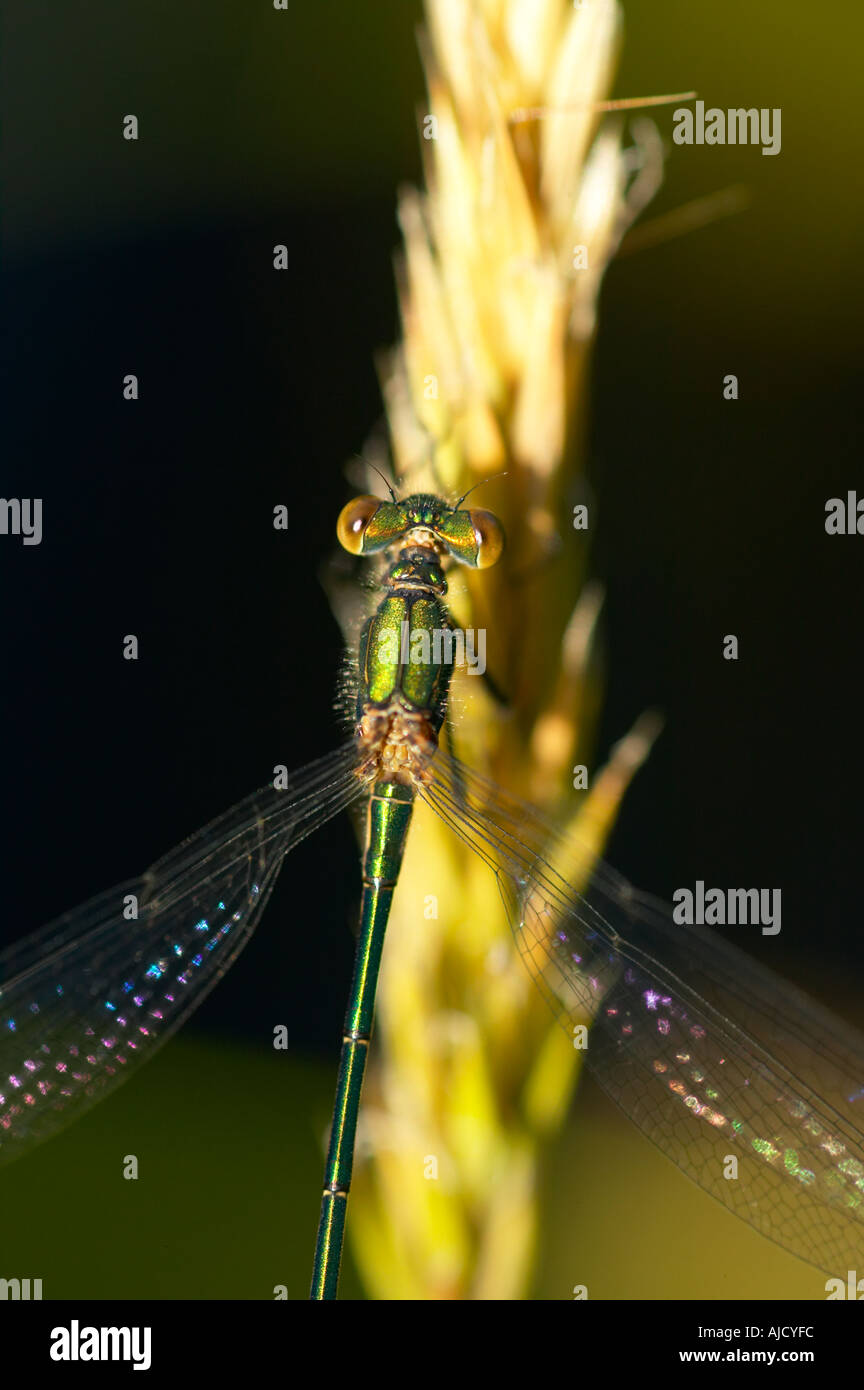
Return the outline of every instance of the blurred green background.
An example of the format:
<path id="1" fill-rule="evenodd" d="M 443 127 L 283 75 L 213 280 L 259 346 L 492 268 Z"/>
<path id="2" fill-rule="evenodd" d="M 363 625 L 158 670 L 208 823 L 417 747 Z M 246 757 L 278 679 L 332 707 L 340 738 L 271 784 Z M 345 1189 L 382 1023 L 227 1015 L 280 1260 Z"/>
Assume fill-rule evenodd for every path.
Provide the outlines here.
<path id="1" fill-rule="evenodd" d="M 323 0 L 279 14 L 269 3 L 28 3 L 8 7 L 3 48 L 3 494 L 45 498 L 45 542 L 35 549 L 2 544 L 6 935 L 10 939 L 142 866 L 267 777 L 276 761 L 297 767 L 338 738 L 331 703 L 342 644 L 317 580 L 347 488 L 341 470 L 380 416 L 373 356 L 398 330 L 391 270 L 396 185 L 420 177 L 416 114 L 424 108 L 412 2 Z M 638 885 L 662 894 L 693 880 L 783 887 L 784 933 L 741 943 L 861 1023 L 864 961 L 856 870 L 860 851 L 860 539 L 824 537 L 824 502 L 859 481 L 861 182 L 856 81 L 864 24 L 860 7 L 630 0 L 617 95 L 696 89 L 708 105 L 782 108 L 783 150 L 773 159 L 750 147 L 674 147 L 652 217 L 734 184 L 748 188 L 746 212 L 622 259 L 609 272 L 601 304 L 587 463 L 599 522 L 594 568 L 607 582 L 608 693 L 601 752 L 649 705 L 664 709 L 668 730 L 630 794 L 609 858 Z M 352 832 L 339 823 L 296 852 L 250 948 L 188 1029 L 126 1090 L 3 1178 L 0 1275 L 43 1278 L 45 1297 L 269 1298 L 276 1283 L 305 1298 L 356 902 Z M 823 1278 L 760 1239 L 685 1181 L 586 1083 L 544 1174 L 548 1208 L 535 1294 L 563 1299 L 584 1282 L 595 1298 L 820 1297 Z M 146 657 L 132 669 L 116 656 L 123 632 L 139 632 Z M 139 372 L 143 398 L 132 411 L 117 398 L 121 375 Z M 738 632 L 743 658 L 733 666 L 718 656 L 723 633 Z M 272 1054 L 273 1024 L 288 1024 L 292 1052 Z M 140 1155 L 141 1180 L 122 1182 L 122 1154 Z M 288 537 L 269 527 L 276 502 L 290 507 Z M 270 270 L 273 243 L 289 245 L 289 273 Z M 722 402 L 722 377 L 738 374 L 741 400 Z M 139 115 L 140 141 L 121 140 L 121 118 Z M 361 1293 L 349 1266 L 342 1294 Z"/>

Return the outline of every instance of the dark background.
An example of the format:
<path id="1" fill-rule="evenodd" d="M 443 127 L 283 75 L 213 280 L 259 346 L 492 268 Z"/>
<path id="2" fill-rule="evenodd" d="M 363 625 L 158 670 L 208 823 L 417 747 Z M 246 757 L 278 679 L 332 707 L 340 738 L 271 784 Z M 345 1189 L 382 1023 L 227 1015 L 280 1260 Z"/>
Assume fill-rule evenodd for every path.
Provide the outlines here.
<path id="1" fill-rule="evenodd" d="M 420 175 L 416 114 L 424 93 L 413 33 L 420 7 L 397 0 L 361 7 L 334 0 L 280 14 L 264 3 L 30 4 L 9 6 L 3 50 L 3 496 L 44 498 L 44 541 L 37 548 L 0 536 L 0 617 L 3 639 L 4 939 L 11 939 L 143 866 L 269 776 L 274 763 L 297 767 L 341 738 L 331 707 L 342 639 L 318 580 L 348 488 L 341 471 L 381 415 L 372 355 L 396 336 L 394 188 Z M 607 584 L 608 685 L 599 754 L 649 705 L 665 712 L 666 731 L 628 796 L 607 857 L 641 887 L 663 894 L 692 881 L 783 888 L 783 935 L 735 939 L 862 1022 L 860 646 L 863 538 L 825 536 L 825 499 L 864 485 L 859 459 L 861 194 L 854 58 L 863 35 L 858 7 L 834 6 L 830 26 L 806 3 L 709 7 L 631 0 L 618 95 L 696 89 L 709 105 L 783 108 L 783 149 L 675 147 L 653 216 L 736 183 L 748 187 L 749 207 L 734 217 L 619 260 L 605 280 L 594 372 L 588 464 L 599 519 L 594 568 Z M 119 1276 L 109 1254 L 121 1216 L 82 1211 L 83 1226 L 58 1238 L 92 1172 L 85 1127 L 139 1122 L 144 1136 L 162 1119 L 169 1151 L 175 1106 L 212 1181 L 193 1219 L 181 1196 L 175 1226 L 201 1230 L 203 1244 L 129 1256 L 120 1296 L 264 1295 L 283 1272 L 275 1236 L 282 1200 L 298 1211 L 297 1289 L 314 1229 L 317 1166 L 350 967 L 357 859 L 349 826 L 339 821 L 295 853 L 252 945 L 186 1031 L 104 1122 L 95 1114 L 9 1177 L 32 1203 L 55 1191 L 38 1236 L 40 1268 L 58 1259 L 54 1288 L 102 1296 Z M 243 1130 L 259 1144 L 303 1143 L 277 1194 L 256 1197 L 243 1167 Z M 256 1224 L 274 1247 L 260 1285 L 231 1265 L 207 1205 L 230 1216 L 237 1239 Z M 266 1067 L 274 1020 L 290 1028 L 293 1074 L 238 1071 L 224 1100 L 241 1043 Z M 35 1234 L 32 1221 L 5 1250 L 27 1265 Z M 273 243 L 289 245 L 290 271 L 271 270 Z M 140 376 L 141 400 L 121 400 L 125 373 Z M 142 121 L 137 144 L 120 138 L 127 111 Z M 121 660 L 123 634 L 139 635 L 140 660 Z M 289 533 L 272 531 L 272 507 L 289 505 Z M 721 659 L 724 634 L 739 635 L 740 660 Z M 741 400 L 723 402 L 722 378 L 738 375 Z M 195 1116 L 211 1090 L 216 1130 Z"/>

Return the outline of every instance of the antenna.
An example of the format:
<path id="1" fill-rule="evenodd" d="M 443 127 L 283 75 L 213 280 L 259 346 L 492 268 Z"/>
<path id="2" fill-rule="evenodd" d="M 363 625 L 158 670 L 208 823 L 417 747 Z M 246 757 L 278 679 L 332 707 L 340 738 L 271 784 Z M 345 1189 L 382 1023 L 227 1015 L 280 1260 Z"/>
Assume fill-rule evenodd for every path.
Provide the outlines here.
<path id="1" fill-rule="evenodd" d="M 384 474 L 374 465 L 370 463 L 367 463 L 367 467 L 376 473 L 382 480 L 390 493 L 390 495 L 394 504 L 398 504 L 398 499 L 390 483 Z"/>
<path id="2" fill-rule="evenodd" d="M 507 469 L 488 478 L 480 480 L 477 484 L 473 485 L 458 501 L 453 510 L 458 510 L 461 506 L 462 502 L 474 491 L 478 488 L 496 479 L 507 475 Z"/>

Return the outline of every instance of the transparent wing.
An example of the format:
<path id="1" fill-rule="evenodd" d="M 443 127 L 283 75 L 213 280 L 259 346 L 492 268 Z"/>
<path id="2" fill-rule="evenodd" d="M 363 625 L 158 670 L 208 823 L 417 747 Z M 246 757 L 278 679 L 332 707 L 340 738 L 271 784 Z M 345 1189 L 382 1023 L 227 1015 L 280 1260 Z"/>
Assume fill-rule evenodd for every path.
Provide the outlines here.
<path id="1" fill-rule="evenodd" d="M 103 893 L 0 954 L 0 1164 L 8 1162 L 67 1124 L 128 1078 L 185 1021 L 239 954 L 253 932 L 287 851 L 363 793 L 353 744 L 299 771 L 284 789 L 262 788 L 192 836 L 138 877 Z"/>
<path id="2" fill-rule="evenodd" d="M 534 811 L 442 753 L 432 762 L 432 783 L 418 789 L 426 802 L 493 868 L 523 959 L 566 1031 L 590 1023 L 585 1062 L 603 1089 L 635 1124 L 696 1183 L 764 1234 L 813 1265 L 841 1278 L 864 1262 L 864 1038 L 788 983 L 706 928 L 675 925 L 670 908 L 637 892 L 601 862 L 582 893 L 563 877 L 575 853 Z M 736 1156 L 738 1177 L 727 1177 L 726 1156 Z"/>

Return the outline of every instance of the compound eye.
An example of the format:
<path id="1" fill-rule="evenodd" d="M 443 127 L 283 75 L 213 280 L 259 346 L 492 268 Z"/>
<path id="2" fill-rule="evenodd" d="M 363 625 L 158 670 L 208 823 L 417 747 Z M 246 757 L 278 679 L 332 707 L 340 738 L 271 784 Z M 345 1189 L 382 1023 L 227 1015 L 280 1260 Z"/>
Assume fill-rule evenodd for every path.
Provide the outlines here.
<path id="1" fill-rule="evenodd" d="M 381 499 L 370 495 L 364 495 L 354 499 L 345 505 L 340 513 L 337 523 L 337 537 L 343 548 L 353 555 L 359 555 L 363 553 L 365 533 L 374 515 L 383 506 Z"/>
<path id="2" fill-rule="evenodd" d="M 478 509 L 469 509 L 468 513 L 476 537 L 477 545 L 476 568 L 483 569 L 491 567 L 499 560 L 503 550 L 505 541 L 503 528 L 497 517 L 490 512 Z"/>

